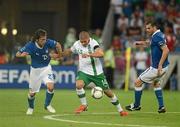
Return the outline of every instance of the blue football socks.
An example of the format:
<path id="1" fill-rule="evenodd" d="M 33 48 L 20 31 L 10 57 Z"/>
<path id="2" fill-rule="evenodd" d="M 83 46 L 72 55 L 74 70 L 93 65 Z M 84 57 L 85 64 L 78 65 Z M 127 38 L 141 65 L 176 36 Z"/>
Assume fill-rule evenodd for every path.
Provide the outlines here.
<path id="1" fill-rule="evenodd" d="M 28 104 L 30 108 L 34 109 L 34 104 L 35 96 L 32 96 L 28 95 Z"/>
<path id="2" fill-rule="evenodd" d="M 139 107 L 140 105 L 141 98 L 142 92 L 143 87 L 135 87 L 135 98 L 134 107 Z"/>
<path id="3" fill-rule="evenodd" d="M 159 104 L 159 108 L 164 107 L 163 97 L 162 92 L 162 91 L 161 87 L 157 87 L 159 88 L 154 88 L 155 94 Z"/>
<path id="4" fill-rule="evenodd" d="M 50 103 L 53 97 L 54 93 L 54 92 L 55 91 L 51 92 L 47 90 L 46 93 L 45 105 L 45 109 L 49 104 L 50 106 Z"/>

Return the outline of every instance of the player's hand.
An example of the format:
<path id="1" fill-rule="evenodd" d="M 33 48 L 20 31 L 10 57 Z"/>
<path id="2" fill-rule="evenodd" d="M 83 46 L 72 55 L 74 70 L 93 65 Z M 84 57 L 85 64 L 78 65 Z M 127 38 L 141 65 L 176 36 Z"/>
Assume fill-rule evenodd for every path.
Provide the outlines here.
<path id="1" fill-rule="evenodd" d="M 61 57 L 57 57 L 59 58 L 55 58 L 54 60 L 59 61 L 63 61 L 63 58 Z"/>
<path id="2" fill-rule="evenodd" d="M 139 41 L 135 41 L 134 44 L 136 46 L 141 45 L 141 42 Z"/>
<path id="3" fill-rule="evenodd" d="M 89 54 L 82 54 L 82 58 L 85 58 L 89 57 Z"/>
<path id="4" fill-rule="evenodd" d="M 59 54 L 54 53 L 50 53 L 49 55 L 52 59 L 56 59 L 60 58 Z"/>
<path id="5" fill-rule="evenodd" d="M 134 48 L 138 47 L 138 41 L 135 41 L 133 44 L 133 46 Z"/>
<path id="6" fill-rule="evenodd" d="M 30 54 L 26 52 L 22 52 L 21 55 L 21 57 L 25 57 L 26 56 Z"/>
<path id="7" fill-rule="evenodd" d="M 158 75 L 159 77 L 162 73 L 162 65 L 159 65 L 158 68 Z"/>

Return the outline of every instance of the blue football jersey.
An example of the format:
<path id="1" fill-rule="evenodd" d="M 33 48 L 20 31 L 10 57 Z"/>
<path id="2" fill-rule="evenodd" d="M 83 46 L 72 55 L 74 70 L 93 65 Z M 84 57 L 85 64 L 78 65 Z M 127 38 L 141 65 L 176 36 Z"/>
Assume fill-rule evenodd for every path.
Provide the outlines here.
<path id="1" fill-rule="evenodd" d="M 39 68 L 43 67 L 48 66 L 49 63 L 51 58 L 50 59 L 49 53 L 49 49 L 51 49 L 55 48 L 57 42 L 53 40 L 49 39 L 48 38 L 43 48 L 38 47 L 35 42 L 30 41 L 23 47 L 19 50 L 22 54 L 22 52 L 26 52 L 29 53 L 30 57 L 31 55 L 31 62 L 32 60 L 31 66 L 34 68 Z"/>
<path id="2" fill-rule="evenodd" d="M 151 51 L 152 67 L 157 68 L 158 68 L 159 63 L 162 56 L 162 51 L 161 46 L 165 45 L 166 43 L 165 35 L 159 30 L 155 32 L 152 36 L 150 40 L 151 44 Z M 168 57 L 167 57 L 162 66 L 163 68 L 165 67 L 169 64 L 168 59 Z"/>

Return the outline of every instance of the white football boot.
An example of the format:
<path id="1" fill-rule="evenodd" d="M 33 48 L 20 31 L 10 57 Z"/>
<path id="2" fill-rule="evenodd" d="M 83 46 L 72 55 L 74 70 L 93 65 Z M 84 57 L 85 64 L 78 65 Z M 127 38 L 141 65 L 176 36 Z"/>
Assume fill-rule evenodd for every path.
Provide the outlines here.
<path id="1" fill-rule="evenodd" d="M 26 113 L 26 115 L 32 115 L 33 114 L 33 110 L 35 109 L 29 108 L 28 109 Z"/>
<path id="2" fill-rule="evenodd" d="M 50 105 L 49 105 L 45 108 L 49 111 L 48 112 L 52 113 L 56 113 L 56 110 Z"/>

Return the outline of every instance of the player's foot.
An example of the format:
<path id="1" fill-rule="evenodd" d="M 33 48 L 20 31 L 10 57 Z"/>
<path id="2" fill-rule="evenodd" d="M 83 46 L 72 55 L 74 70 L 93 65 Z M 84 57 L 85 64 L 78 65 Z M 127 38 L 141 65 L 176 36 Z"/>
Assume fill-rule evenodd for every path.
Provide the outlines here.
<path id="1" fill-rule="evenodd" d="M 131 104 L 125 107 L 127 109 L 125 110 L 132 111 L 137 111 L 141 110 L 141 107 L 140 106 L 136 107 L 135 108 L 134 104 Z"/>
<path id="2" fill-rule="evenodd" d="M 84 111 L 87 111 L 88 107 L 87 105 L 80 105 L 75 111 L 76 114 L 78 114 Z"/>
<path id="3" fill-rule="evenodd" d="M 56 110 L 50 105 L 49 105 L 45 108 L 48 112 L 52 113 L 56 113 Z"/>
<path id="4" fill-rule="evenodd" d="M 165 113 L 166 111 L 165 107 L 162 107 L 158 109 L 158 113 Z"/>
<path id="5" fill-rule="evenodd" d="M 120 116 L 127 116 L 128 114 L 129 113 L 125 111 L 121 111 L 120 114 Z"/>
<path id="6" fill-rule="evenodd" d="M 33 109 L 32 108 L 28 108 L 28 111 L 27 109 L 26 115 L 32 115 L 33 113 Z"/>

